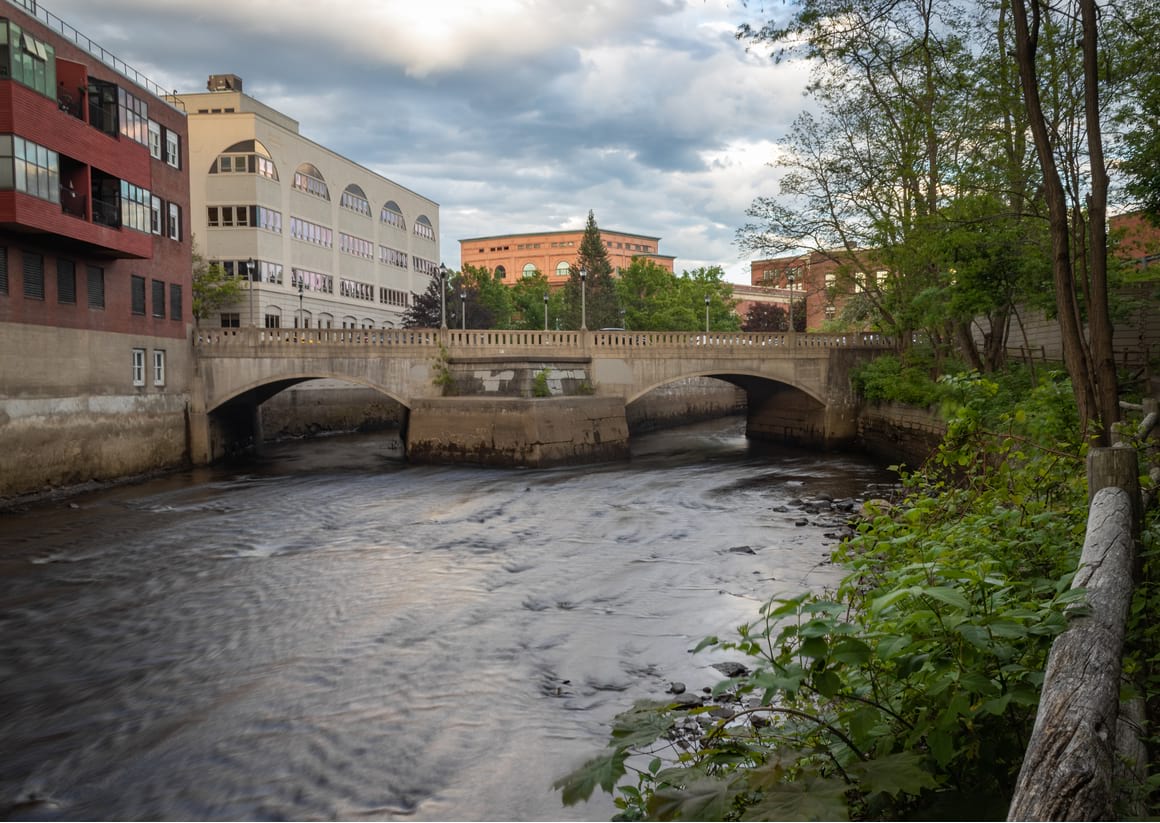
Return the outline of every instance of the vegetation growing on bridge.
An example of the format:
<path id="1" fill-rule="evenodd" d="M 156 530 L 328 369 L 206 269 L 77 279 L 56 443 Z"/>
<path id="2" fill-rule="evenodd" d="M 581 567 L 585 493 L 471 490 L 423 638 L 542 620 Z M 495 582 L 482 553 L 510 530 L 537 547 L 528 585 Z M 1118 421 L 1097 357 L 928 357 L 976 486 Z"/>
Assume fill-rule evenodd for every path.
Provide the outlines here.
<path id="1" fill-rule="evenodd" d="M 1063 609 L 1078 596 L 1068 589 L 1083 538 L 1087 504 L 1082 466 L 1085 447 L 1067 379 L 1054 374 L 1033 389 L 1026 378 L 993 380 L 969 376 L 946 382 L 954 406 L 945 443 L 922 472 L 903 476 L 903 498 L 870 506 L 856 533 L 835 555 L 850 571 L 834 593 L 784 593 L 765 604 L 753 624 L 740 627 L 736 638 L 707 638 L 698 646 L 730 650 L 744 657 L 748 674 L 721 682 L 707 705 L 688 709 L 667 703 L 639 704 L 616 719 L 607 749 L 555 784 L 569 804 L 598 789 L 616 793 L 622 819 L 737 819 L 952 818 L 967 807 L 978 819 L 1003 818 L 1032 725 L 1050 641 L 1067 625 Z M 1158 632 L 1145 619 L 1157 596 L 1144 585 L 1136 607 L 1134 671 L 1149 690 L 1153 684 Z M 1160 548 L 1160 519 L 1154 514 L 1144 536 L 1150 549 Z"/>

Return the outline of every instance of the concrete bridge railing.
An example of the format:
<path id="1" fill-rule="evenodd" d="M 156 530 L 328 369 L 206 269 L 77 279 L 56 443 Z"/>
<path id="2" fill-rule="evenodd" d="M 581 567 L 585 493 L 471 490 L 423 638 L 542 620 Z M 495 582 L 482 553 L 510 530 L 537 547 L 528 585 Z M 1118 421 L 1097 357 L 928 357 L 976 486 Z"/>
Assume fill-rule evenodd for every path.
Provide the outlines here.
<path id="1" fill-rule="evenodd" d="M 748 357 L 761 350 L 776 350 L 783 355 L 796 350 L 811 351 L 840 348 L 889 348 L 892 342 L 883 335 L 872 333 L 712 332 L 674 332 L 406 329 L 272 329 L 247 327 L 198 330 L 194 343 L 199 355 L 211 357 L 242 353 L 252 356 L 254 348 L 261 348 L 269 355 L 276 349 L 293 350 L 295 356 L 308 356 L 298 347 L 314 345 L 332 347 L 379 349 L 438 349 L 441 345 L 451 352 L 467 356 L 474 352 L 484 355 L 500 353 L 553 352 L 580 354 L 618 350 L 649 352 L 649 356 L 661 356 L 687 350 L 712 350 L 715 357 L 732 351 Z"/>

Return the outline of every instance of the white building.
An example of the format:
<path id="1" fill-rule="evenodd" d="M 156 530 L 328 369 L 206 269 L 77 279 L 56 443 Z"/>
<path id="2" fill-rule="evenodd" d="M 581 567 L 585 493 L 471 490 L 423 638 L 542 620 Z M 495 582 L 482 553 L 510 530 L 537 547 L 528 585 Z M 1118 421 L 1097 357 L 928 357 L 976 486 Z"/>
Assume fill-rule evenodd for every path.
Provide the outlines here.
<path id="1" fill-rule="evenodd" d="M 242 303 L 206 320 L 207 325 L 284 327 L 375 328 L 398 327 L 413 293 L 423 293 L 440 262 L 438 204 L 300 135 L 298 122 L 243 93 L 241 79 L 233 75 L 212 75 L 206 92 L 178 95 L 188 114 L 191 228 L 197 249 L 208 261 L 219 263 L 230 273 L 248 280 Z"/>

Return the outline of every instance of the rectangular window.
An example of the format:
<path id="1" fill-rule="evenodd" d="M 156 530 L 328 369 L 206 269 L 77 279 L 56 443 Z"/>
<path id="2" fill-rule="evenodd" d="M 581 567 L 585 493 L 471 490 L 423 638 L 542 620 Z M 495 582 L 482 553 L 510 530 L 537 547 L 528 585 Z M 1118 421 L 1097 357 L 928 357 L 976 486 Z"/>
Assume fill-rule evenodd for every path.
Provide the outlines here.
<path id="1" fill-rule="evenodd" d="M 76 274 L 74 261 L 58 258 L 57 263 L 57 286 L 58 302 L 62 304 L 76 304 Z"/>
<path id="2" fill-rule="evenodd" d="M 148 120 L 148 131 L 149 149 L 151 157 L 158 160 L 162 159 L 161 138 L 161 125 L 154 121 Z"/>
<path id="3" fill-rule="evenodd" d="M 9 295 L 8 257 L 7 247 L 0 247 L 0 294 Z"/>
<path id="4" fill-rule="evenodd" d="M 23 256 L 24 282 L 24 296 L 29 299 L 44 300 L 45 292 L 43 256 L 24 251 Z"/>
<path id="5" fill-rule="evenodd" d="M 167 164 L 174 168 L 180 168 L 180 135 L 173 131 L 166 129 L 165 135 L 166 155 L 165 159 Z"/>
<path id="6" fill-rule="evenodd" d="M 132 384 L 139 387 L 145 385 L 145 349 L 141 348 L 134 348 L 132 351 Z"/>
<path id="7" fill-rule="evenodd" d="M 118 106 L 118 120 L 120 133 L 126 137 L 144 145 L 148 145 L 148 108 L 145 101 L 136 97 L 122 88 L 117 88 Z"/>
<path id="8" fill-rule="evenodd" d="M 165 288 L 166 284 L 162 281 L 156 280 L 152 280 L 151 284 L 152 290 L 152 317 L 165 318 L 166 314 L 165 309 Z"/>
<path id="9" fill-rule="evenodd" d="M 179 205 L 172 202 L 168 204 L 168 235 L 170 239 L 177 241 L 181 241 L 181 210 Z"/>
<path id="10" fill-rule="evenodd" d="M 179 284 L 170 284 L 169 288 L 170 304 L 170 319 L 179 321 L 183 319 L 183 297 L 182 286 Z"/>
<path id="11" fill-rule="evenodd" d="M 240 327 L 240 315 L 236 312 L 230 313 L 220 313 L 220 324 L 222 328 L 236 328 Z"/>
<path id="12" fill-rule="evenodd" d="M 166 354 L 164 350 L 155 350 L 153 352 L 153 386 L 165 386 L 165 360 Z"/>
<path id="13" fill-rule="evenodd" d="M 90 309 L 105 309 L 105 290 L 104 273 L 103 268 L 89 264 L 87 267 L 87 304 Z"/>
<path id="14" fill-rule="evenodd" d="M 151 195 L 151 230 L 154 235 L 161 235 L 163 231 L 163 210 L 162 199 L 155 195 Z"/>
<path id="15" fill-rule="evenodd" d="M 0 179 L 0 185 L 7 189 L 13 189 L 55 203 L 60 204 L 60 165 L 58 153 L 20 137 L 5 135 L 0 144 L 0 166 L 5 170 Z"/>
<path id="16" fill-rule="evenodd" d="M 134 315 L 144 315 L 146 311 L 146 289 L 145 278 L 137 275 L 131 275 L 131 310 Z"/>
<path id="17" fill-rule="evenodd" d="M 264 321 L 265 328 L 275 329 L 280 328 L 280 315 L 274 314 L 265 314 Z"/>

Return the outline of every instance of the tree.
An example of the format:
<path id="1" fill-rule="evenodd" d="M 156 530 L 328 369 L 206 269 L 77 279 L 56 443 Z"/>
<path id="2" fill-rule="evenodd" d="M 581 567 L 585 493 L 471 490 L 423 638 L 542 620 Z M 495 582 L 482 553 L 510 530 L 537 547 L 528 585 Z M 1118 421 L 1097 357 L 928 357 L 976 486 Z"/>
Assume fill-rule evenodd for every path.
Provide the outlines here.
<path id="1" fill-rule="evenodd" d="M 467 327 L 475 329 L 511 328 L 513 308 L 511 291 L 502 281 L 495 278 L 491 270 L 466 265 L 457 278 L 456 295 L 466 292 L 468 297 L 466 306 L 467 314 Z"/>
<path id="2" fill-rule="evenodd" d="M 411 303 L 407 308 L 402 317 L 401 323 L 404 328 L 420 328 L 437 329 L 441 327 L 444 305 L 440 299 L 441 278 L 436 274 L 430 278 L 427 289 L 421 293 L 412 293 Z M 450 292 L 446 292 L 444 299 L 449 301 Z"/>
<path id="3" fill-rule="evenodd" d="M 620 325 L 620 320 L 612 267 L 593 213 L 590 209 L 576 262 L 570 268 L 569 279 L 564 288 L 564 323 L 567 328 L 579 329 L 585 319 L 587 328 L 596 329 Z M 581 270 L 587 275 L 582 287 L 580 275 Z"/>
<path id="4" fill-rule="evenodd" d="M 1023 0 L 1011 0 L 1014 27 L 1015 55 L 1035 149 L 1042 172 L 1051 240 L 1053 284 L 1064 359 L 1084 426 L 1098 421 L 1099 443 L 1109 444 L 1112 425 L 1120 419 L 1117 377 L 1112 347 L 1112 330 L 1108 305 L 1106 217 L 1108 178 L 1103 154 L 1099 96 L 1099 33 L 1095 0 L 1078 0 L 1081 24 L 1080 41 L 1082 50 L 1084 114 L 1081 129 L 1086 135 L 1086 167 L 1090 176 L 1090 194 L 1081 201 L 1078 186 L 1065 188 L 1058 158 L 1061 149 L 1059 132 L 1049 120 L 1041 92 L 1041 37 L 1048 26 L 1055 25 L 1066 31 L 1071 19 L 1056 9 L 1062 21 L 1052 18 L 1053 9 Z M 1077 278 L 1073 243 L 1087 241 L 1086 277 L 1082 267 Z M 1075 230 L 1087 212 L 1089 236 Z M 1088 332 L 1084 335 L 1083 308 L 1088 312 Z M 1080 289 L 1087 298 L 1086 307 L 1081 307 Z"/>
<path id="5" fill-rule="evenodd" d="M 210 265 L 206 262 L 203 255 L 195 249 L 192 256 L 192 314 L 196 325 L 222 308 L 239 302 L 242 291 L 240 281 L 226 274 L 225 270 L 217 263 Z"/>
<path id="6" fill-rule="evenodd" d="M 761 302 L 755 302 L 750 306 L 741 329 L 747 332 L 778 331 L 786 331 L 789 325 L 788 314 L 785 308 L 776 304 Z"/>
<path id="7" fill-rule="evenodd" d="M 549 286 L 547 278 L 537 270 L 533 276 L 520 278 L 510 289 L 513 308 L 512 319 L 512 328 L 532 330 L 544 328 L 545 307 L 544 296 L 548 297 L 547 306 L 548 324 L 549 328 L 556 328 L 563 312 L 563 296 L 559 290 L 553 291 Z"/>
<path id="8" fill-rule="evenodd" d="M 687 331 L 705 330 L 705 298 L 709 296 L 710 329 L 724 331 L 739 329 L 739 321 L 734 312 L 736 302 L 732 297 L 732 286 L 724 281 L 724 271 L 719 267 L 702 268 L 677 276 L 648 258 L 636 257 L 616 281 L 616 291 L 620 305 L 624 308 L 624 327 L 634 330 L 670 331 L 680 330 Z"/>

